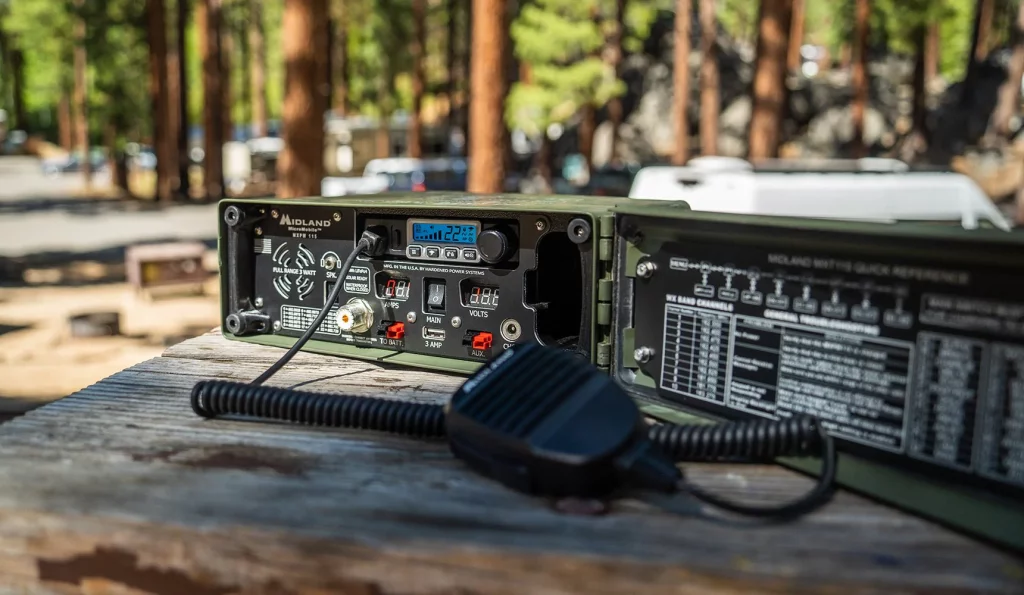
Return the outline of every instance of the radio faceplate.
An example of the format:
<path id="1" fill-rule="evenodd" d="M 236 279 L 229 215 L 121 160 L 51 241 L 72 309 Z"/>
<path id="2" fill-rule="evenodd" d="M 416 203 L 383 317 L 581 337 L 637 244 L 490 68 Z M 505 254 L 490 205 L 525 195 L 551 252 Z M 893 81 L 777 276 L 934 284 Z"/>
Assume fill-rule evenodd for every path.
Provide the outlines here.
<path id="1" fill-rule="evenodd" d="M 222 213 L 231 205 L 244 210 L 251 239 L 222 243 L 222 263 L 242 260 L 231 252 L 248 243 L 248 266 L 225 266 L 225 319 L 247 312 L 263 322 L 225 328 L 229 337 L 283 346 L 302 335 L 322 307 L 337 282 L 344 286 L 328 317 L 313 336 L 308 349 L 392 361 L 440 369 L 468 372 L 517 342 L 557 344 L 577 351 L 594 362 L 597 343 L 605 343 L 610 320 L 595 332 L 597 297 L 594 287 L 600 276 L 610 276 L 610 248 L 602 261 L 599 247 L 612 241 L 601 234 L 602 218 L 585 206 L 578 211 L 500 209 L 432 207 L 396 208 L 386 199 L 354 205 L 332 200 L 314 203 L 283 201 L 224 201 Z M 358 256 L 345 279 L 338 279 L 339 270 L 364 229 L 387 238 L 387 247 L 379 257 Z M 246 227 L 222 221 L 222 237 L 245 235 Z M 604 223 L 611 234 L 610 216 Z"/>
<path id="2" fill-rule="evenodd" d="M 936 231 L 901 237 L 885 225 L 832 224 L 696 214 L 663 218 L 635 214 L 619 216 L 616 287 L 616 375 L 653 415 L 675 420 L 679 415 L 735 419 L 813 414 L 840 445 L 839 481 L 844 485 L 1024 550 L 1024 512 L 1018 505 L 1024 491 L 1024 301 L 1006 282 L 1024 276 L 1024 244 L 1003 233 Z"/>

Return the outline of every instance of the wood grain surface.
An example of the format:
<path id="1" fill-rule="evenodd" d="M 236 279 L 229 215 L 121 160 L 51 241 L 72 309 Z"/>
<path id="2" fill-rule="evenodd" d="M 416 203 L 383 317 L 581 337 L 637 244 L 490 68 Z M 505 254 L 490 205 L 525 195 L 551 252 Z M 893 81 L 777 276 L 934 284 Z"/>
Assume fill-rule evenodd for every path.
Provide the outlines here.
<path id="1" fill-rule="evenodd" d="M 380 434 L 197 418 L 187 400 L 192 384 L 207 377 L 251 380 L 283 352 L 277 349 L 230 342 L 211 334 L 172 347 L 164 354 L 0 426 L 0 593 L 144 593 L 205 595 L 234 593 L 467 594 L 774 592 L 865 592 L 898 593 L 1024 592 L 1023 561 L 925 521 L 842 492 L 821 511 L 787 524 L 756 524 L 704 510 L 681 497 L 619 500 L 603 516 L 560 513 L 551 502 L 519 495 L 472 473 L 451 457 L 444 443 L 419 441 Z M 458 377 L 301 353 L 270 382 L 316 390 L 439 402 L 463 381 Z M 761 502 L 791 498 L 810 486 L 809 480 L 775 466 L 715 466 L 688 467 L 691 479 L 732 497 Z"/>

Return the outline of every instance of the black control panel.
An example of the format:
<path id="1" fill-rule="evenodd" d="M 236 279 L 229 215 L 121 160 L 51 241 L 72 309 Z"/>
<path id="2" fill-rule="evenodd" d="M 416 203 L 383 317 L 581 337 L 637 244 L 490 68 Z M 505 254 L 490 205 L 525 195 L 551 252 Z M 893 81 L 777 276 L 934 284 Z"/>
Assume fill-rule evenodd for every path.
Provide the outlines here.
<path id="1" fill-rule="evenodd" d="M 338 299 L 329 305 L 330 313 L 313 336 L 314 341 L 470 361 L 484 361 L 519 341 L 557 344 L 589 353 L 592 317 L 594 249 L 597 239 L 592 218 L 586 214 L 417 209 L 413 211 L 383 208 L 295 205 L 280 202 L 262 205 L 239 202 L 236 206 L 261 219 L 252 227 L 250 264 L 236 263 L 234 272 L 252 271 L 250 285 L 238 292 L 247 299 L 228 298 L 238 308 L 265 317 L 264 323 L 241 325 L 239 337 L 269 335 L 299 338 L 322 309 L 337 284 L 343 284 Z M 387 244 L 380 255 L 358 257 L 343 279 L 339 271 L 364 229 L 384 237 Z"/>
<path id="2" fill-rule="evenodd" d="M 728 418 L 816 415 L 847 451 L 950 479 L 1024 495 L 1024 293 L 1019 289 L 1024 268 L 1024 243 L 932 242 L 895 237 L 793 229 L 773 230 L 748 224 L 679 223 L 630 267 L 632 291 L 629 306 L 619 312 L 634 334 L 633 368 L 649 378 L 659 401 Z M 627 217 L 622 224 L 650 235 L 667 223 Z"/>

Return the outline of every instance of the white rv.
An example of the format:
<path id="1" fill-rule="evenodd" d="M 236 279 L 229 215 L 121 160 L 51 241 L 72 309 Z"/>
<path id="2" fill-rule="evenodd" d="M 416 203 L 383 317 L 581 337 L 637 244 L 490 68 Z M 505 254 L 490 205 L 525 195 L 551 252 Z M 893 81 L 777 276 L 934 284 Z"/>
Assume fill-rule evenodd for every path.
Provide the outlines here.
<path id="1" fill-rule="evenodd" d="M 686 167 L 658 166 L 643 168 L 637 173 L 629 194 L 629 198 L 676 200 L 686 201 L 693 210 L 732 213 L 888 222 L 905 221 L 959 222 L 965 228 L 992 227 L 1006 231 L 1011 230 L 1011 224 L 976 184 L 968 177 L 958 173 L 945 171 L 913 171 L 902 161 L 887 159 L 839 160 L 819 162 L 774 161 L 755 167 L 745 160 L 723 157 L 699 157 L 691 160 Z"/>

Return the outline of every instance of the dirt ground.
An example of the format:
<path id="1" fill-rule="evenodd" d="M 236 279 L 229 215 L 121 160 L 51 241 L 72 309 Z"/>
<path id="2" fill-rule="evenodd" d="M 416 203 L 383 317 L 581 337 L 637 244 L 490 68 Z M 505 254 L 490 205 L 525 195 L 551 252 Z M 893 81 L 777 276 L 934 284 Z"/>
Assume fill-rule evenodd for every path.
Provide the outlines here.
<path id="1" fill-rule="evenodd" d="M 26 271 L 27 287 L 0 288 L 0 414 L 16 413 L 67 395 L 127 367 L 157 356 L 168 346 L 189 337 L 201 334 L 218 325 L 218 282 L 215 274 L 201 287 L 187 288 L 168 294 L 148 296 L 138 294 L 125 282 L 88 282 L 89 275 L 77 270 L 77 279 L 57 270 Z M 83 338 L 71 336 L 69 316 L 91 312 L 116 312 L 120 314 L 120 336 Z M 98 270 L 95 275 L 103 279 L 106 271 Z"/>

